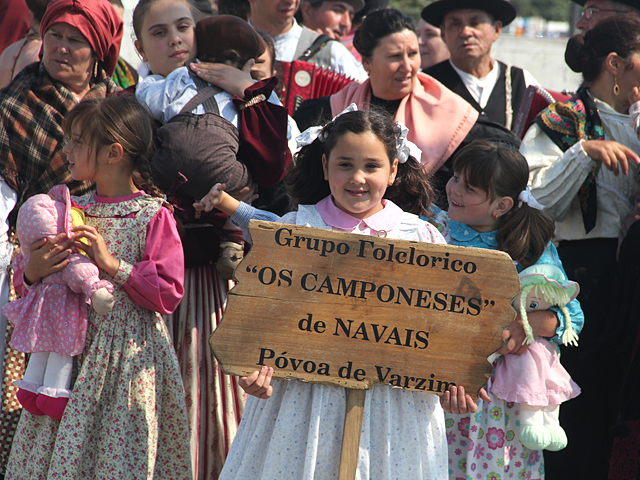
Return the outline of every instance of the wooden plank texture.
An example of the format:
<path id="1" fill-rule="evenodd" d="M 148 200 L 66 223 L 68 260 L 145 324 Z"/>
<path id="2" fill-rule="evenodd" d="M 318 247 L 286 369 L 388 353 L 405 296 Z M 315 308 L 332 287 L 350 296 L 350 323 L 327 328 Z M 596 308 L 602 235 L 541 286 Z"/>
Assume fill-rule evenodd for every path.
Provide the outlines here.
<path id="1" fill-rule="evenodd" d="M 451 384 L 462 385 L 473 394 L 484 384 L 492 368 L 485 358 L 502 345 L 501 332 L 516 316 L 510 302 L 519 291 L 519 279 L 511 258 L 503 252 L 373 237 L 267 222 L 252 221 L 250 230 L 254 246 L 235 272 L 238 283 L 229 294 L 228 303 L 222 322 L 211 338 L 211 346 L 224 371 L 230 374 L 245 375 L 265 365 L 274 367 L 274 377 L 366 389 L 376 383 L 440 394 Z"/>

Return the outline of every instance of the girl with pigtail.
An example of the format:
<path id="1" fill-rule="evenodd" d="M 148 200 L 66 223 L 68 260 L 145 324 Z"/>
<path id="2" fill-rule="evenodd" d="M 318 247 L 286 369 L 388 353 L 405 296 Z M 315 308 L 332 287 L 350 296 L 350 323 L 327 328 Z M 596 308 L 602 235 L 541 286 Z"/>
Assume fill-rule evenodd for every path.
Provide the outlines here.
<path id="1" fill-rule="evenodd" d="M 105 99 L 82 101 L 65 117 L 63 127 L 68 140 L 63 150 L 68 160 L 70 173 L 74 180 L 95 182 L 95 193 L 71 198 L 84 214 L 85 224 L 73 227 L 64 248 L 53 250 L 53 259 L 31 254 L 23 270 L 16 269 L 15 278 L 25 280 L 15 286 L 20 294 L 67 265 L 71 246 L 86 253 L 100 269 L 99 277 L 113 284 L 114 306 L 107 315 L 100 316 L 92 308 L 89 312 L 84 351 L 76 357 L 77 375 L 70 387 L 71 392 L 60 420 L 23 411 L 14 440 L 5 478 L 100 478 L 193 480 L 184 392 L 177 359 L 166 326 L 160 314 L 168 314 L 175 310 L 183 295 L 184 268 L 181 243 L 172 213 L 149 179 L 148 164 L 153 144 L 152 120 L 146 108 L 133 97 L 113 96 Z"/>
<path id="2" fill-rule="evenodd" d="M 388 117 L 369 111 L 357 111 L 354 104 L 324 127 L 312 127 L 298 137 L 298 143 L 303 145 L 286 180 L 287 190 L 297 210 L 280 218 L 237 201 L 223 191 L 223 185 L 216 185 L 207 196 L 193 206 L 199 210 L 219 209 L 232 216 L 230 220 L 245 230 L 251 218 L 367 235 L 385 235 L 389 238 L 439 243 L 445 242 L 435 227 L 417 216 L 426 213 L 432 199 L 432 191 L 415 158 L 420 156 L 416 147 L 406 140 L 407 129 L 398 124 L 394 125 Z M 220 477 L 224 479 L 272 477 L 276 471 L 279 478 L 338 478 L 338 474 L 347 396 L 345 388 L 294 381 L 272 380 L 273 369 L 266 366 L 241 380 L 240 384 L 250 396 L 240 426 Z M 378 385 L 366 393 L 356 478 L 387 480 L 398 478 L 446 478 L 448 459 L 442 408 L 453 410 L 446 402 L 441 405 L 436 395 Z M 461 403 L 473 405 L 470 397 L 459 387 Z M 400 207 L 411 209 L 411 214 Z"/>
<path id="3" fill-rule="evenodd" d="M 510 147 L 485 141 L 474 141 L 460 151 L 455 158 L 453 168 L 454 174 L 447 184 L 446 191 L 449 207 L 447 212 L 437 211 L 433 220 L 449 244 L 500 250 L 510 254 L 519 272 L 528 267 L 555 266 L 560 270 L 559 279 L 566 282 L 566 275 L 553 243 L 554 223 L 543 211 L 543 207 L 533 197 L 527 185 L 529 171 L 526 159 L 516 150 Z M 470 414 L 462 408 L 447 416 L 446 422 L 450 461 L 449 478 L 453 479 L 470 475 L 486 476 L 495 473 L 515 471 L 514 478 L 544 479 L 543 449 L 564 448 L 566 441 L 557 435 L 551 440 L 543 426 L 537 431 L 545 433 L 539 441 L 529 441 L 521 427 L 539 420 L 537 415 L 529 415 L 523 406 L 496 393 L 496 382 L 501 378 L 495 370 L 487 385 L 490 402 L 480 398 L 477 413 Z M 566 339 L 566 344 L 574 344 L 585 320 L 579 304 L 575 297 L 564 308 L 552 303 L 549 309 L 526 312 L 526 317 L 519 312 L 515 319 L 503 332 L 504 346 L 495 353 L 502 355 L 495 366 L 526 353 L 535 337 L 547 338 L 557 346 L 545 350 L 545 354 L 535 358 L 557 362 L 556 347 Z M 558 398 L 554 389 L 532 374 L 523 380 L 526 389 L 536 389 L 538 405 L 556 405 Z M 577 395 L 578 390 L 571 387 L 562 390 L 562 402 Z"/>

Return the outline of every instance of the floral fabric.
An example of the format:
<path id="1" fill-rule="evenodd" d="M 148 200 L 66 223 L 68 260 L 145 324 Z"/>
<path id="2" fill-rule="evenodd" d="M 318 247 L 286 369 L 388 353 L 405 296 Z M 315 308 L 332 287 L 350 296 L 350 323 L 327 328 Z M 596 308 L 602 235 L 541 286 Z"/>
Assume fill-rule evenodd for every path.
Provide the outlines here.
<path id="1" fill-rule="evenodd" d="M 60 422 L 45 416 L 34 416 L 24 410 L 16 433 L 6 475 L 6 479 L 152 479 L 191 480 L 185 398 L 177 362 L 166 327 L 159 314 L 133 303 L 122 284 L 131 270 L 130 266 L 140 262 L 145 251 L 147 227 L 161 208 L 162 201 L 143 195 L 133 199 L 116 203 L 98 203 L 90 195 L 78 199 L 78 203 L 86 207 L 86 223 L 95 227 L 103 235 L 108 249 L 124 266 L 114 279 L 101 271 L 101 276 L 118 285 L 114 290 L 115 306 L 109 315 L 101 317 L 90 311 L 85 352 L 79 356 L 79 372 L 63 417 Z"/>

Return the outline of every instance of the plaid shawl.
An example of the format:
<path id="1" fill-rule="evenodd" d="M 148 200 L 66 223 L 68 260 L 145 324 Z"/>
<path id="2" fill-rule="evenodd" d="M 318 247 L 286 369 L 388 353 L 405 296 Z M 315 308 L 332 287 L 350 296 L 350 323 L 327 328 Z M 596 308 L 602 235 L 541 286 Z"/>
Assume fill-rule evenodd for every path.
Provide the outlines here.
<path id="1" fill-rule="evenodd" d="M 61 83 L 53 79 L 46 71 L 41 63 L 35 63 L 22 70 L 9 85 L 0 91 L 0 174 L 7 183 L 18 195 L 18 204 L 9 216 L 10 224 L 14 226 L 18 209 L 25 200 L 35 194 L 46 193 L 57 184 L 67 184 L 73 195 L 82 195 L 91 189 L 92 185 L 88 182 L 73 181 L 68 170 L 66 156 L 62 153 L 64 133 L 61 126 L 63 118 L 77 103 L 71 92 Z M 99 79 L 84 98 L 102 98 L 119 88 L 103 71 L 99 75 Z"/>

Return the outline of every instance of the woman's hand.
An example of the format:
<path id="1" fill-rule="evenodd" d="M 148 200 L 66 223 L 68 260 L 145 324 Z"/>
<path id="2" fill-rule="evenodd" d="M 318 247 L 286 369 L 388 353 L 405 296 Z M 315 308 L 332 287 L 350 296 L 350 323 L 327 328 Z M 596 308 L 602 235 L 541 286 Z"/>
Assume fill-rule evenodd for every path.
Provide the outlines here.
<path id="1" fill-rule="evenodd" d="M 477 404 L 473 400 L 470 395 L 466 394 L 463 386 L 451 386 L 440 399 L 440 403 L 444 411 L 451 414 L 458 414 L 475 413 L 478 408 Z M 491 402 L 490 398 L 484 388 L 481 388 L 478 392 L 479 398 L 486 402 Z"/>
<path id="2" fill-rule="evenodd" d="M 71 246 L 75 243 L 73 238 L 68 239 L 66 234 L 63 233 L 49 239 L 45 238 L 37 241 L 30 245 L 29 250 L 29 259 L 24 271 L 24 278 L 28 284 L 32 285 L 48 275 L 58 272 L 67 266 L 69 262 L 68 257 L 72 252 Z"/>
<path id="3" fill-rule="evenodd" d="M 270 367 L 263 366 L 260 371 L 255 371 L 250 375 L 245 377 L 241 377 L 239 383 L 240 387 L 248 394 L 255 396 L 262 399 L 266 399 L 270 398 L 273 392 L 273 388 L 270 384 L 274 370 Z"/>
<path id="4" fill-rule="evenodd" d="M 223 90 L 240 97 L 244 99 L 245 93 L 245 89 L 253 85 L 254 82 L 250 74 L 250 69 L 256 61 L 251 58 L 244 66 L 242 70 L 236 68 L 225 64 L 215 63 L 194 63 L 190 64 L 192 70 L 201 78 L 209 83 L 217 86 Z"/>
<path id="5" fill-rule="evenodd" d="M 81 225 L 73 228 L 75 242 L 74 246 L 79 249 L 84 251 L 96 264 L 100 268 L 113 277 L 117 274 L 121 262 L 109 253 L 103 238 L 94 227 L 87 225 Z M 79 241 L 80 238 L 85 238 L 89 240 L 90 246 L 84 243 Z"/>
<path id="6" fill-rule="evenodd" d="M 592 140 L 582 142 L 582 146 L 588 156 L 595 160 L 600 160 L 607 169 L 618 175 L 621 170 L 624 175 L 627 175 L 629 170 L 629 161 L 635 162 L 636 164 L 640 164 L 640 159 L 634 151 L 627 147 L 614 141 Z"/>
<path id="7" fill-rule="evenodd" d="M 518 313 L 515 320 L 502 332 L 502 337 L 506 344 L 496 352 L 501 355 L 505 355 L 509 353 L 520 355 L 526 352 L 530 344 L 523 344 L 526 335 L 525 334 L 520 314 Z M 546 337 L 551 337 L 555 336 L 558 325 L 558 319 L 556 314 L 551 310 L 539 310 L 530 312 L 527 315 L 529 323 L 532 329 L 534 338 L 539 336 Z"/>

